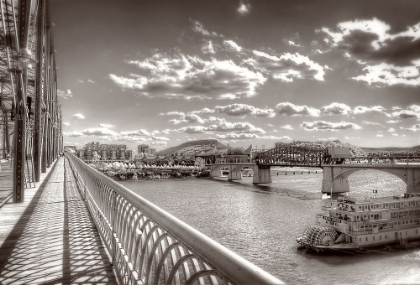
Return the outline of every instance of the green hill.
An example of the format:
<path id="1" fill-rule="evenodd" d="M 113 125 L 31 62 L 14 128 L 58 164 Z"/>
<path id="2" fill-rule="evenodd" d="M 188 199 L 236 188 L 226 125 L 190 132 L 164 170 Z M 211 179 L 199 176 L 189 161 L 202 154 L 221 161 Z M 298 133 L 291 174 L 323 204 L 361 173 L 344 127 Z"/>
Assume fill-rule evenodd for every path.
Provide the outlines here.
<path id="1" fill-rule="evenodd" d="M 189 141 L 176 146 L 172 147 L 157 152 L 157 155 L 167 155 L 176 154 L 177 152 L 184 151 L 189 149 L 193 151 L 195 148 L 198 152 L 201 148 L 201 150 L 208 150 L 214 148 L 215 146 L 217 150 L 227 149 L 228 147 L 217 140 L 215 139 L 207 139 L 203 140 Z"/>

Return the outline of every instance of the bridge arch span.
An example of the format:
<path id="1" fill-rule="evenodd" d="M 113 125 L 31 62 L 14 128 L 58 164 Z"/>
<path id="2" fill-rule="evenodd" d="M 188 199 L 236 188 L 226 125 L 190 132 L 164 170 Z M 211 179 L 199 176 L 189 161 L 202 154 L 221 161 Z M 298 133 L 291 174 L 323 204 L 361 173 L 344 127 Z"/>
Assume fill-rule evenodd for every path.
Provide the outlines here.
<path id="1" fill-rule="evenodd" d="M 370 167 L 348 166 L 331 166 L 323 165 L 324 173 L 322 191 L 324 193 L 328 193 L 331 191 L 335 193 L 349 192 L 350 190 L 348 179 L 349 176 L 356 172 L 370 169 L 388 173 L 399 178 L 406 183 L 406 193 L 420 193 L 420 167 L 413 166 L 403 167 Z"/>

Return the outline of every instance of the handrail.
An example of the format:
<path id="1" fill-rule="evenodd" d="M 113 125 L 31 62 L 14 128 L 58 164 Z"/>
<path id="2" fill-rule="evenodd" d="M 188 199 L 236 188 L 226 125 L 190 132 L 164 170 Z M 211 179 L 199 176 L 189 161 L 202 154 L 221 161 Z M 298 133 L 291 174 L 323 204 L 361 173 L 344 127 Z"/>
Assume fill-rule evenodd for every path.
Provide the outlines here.
<path id="1" fill-rule="evenodd" d="M 196 280 L 200 284 L 284 284 L 283 282 L 186 224 L 150 202 L 92 168 L 76 157 L 70 154 L 66 155 L 96 225 L 106 246 L 110 252 L 116 271 L 121 283 L 128 284 L 171 284 L 172 280 L 177 284 L 192 283 Z"/>

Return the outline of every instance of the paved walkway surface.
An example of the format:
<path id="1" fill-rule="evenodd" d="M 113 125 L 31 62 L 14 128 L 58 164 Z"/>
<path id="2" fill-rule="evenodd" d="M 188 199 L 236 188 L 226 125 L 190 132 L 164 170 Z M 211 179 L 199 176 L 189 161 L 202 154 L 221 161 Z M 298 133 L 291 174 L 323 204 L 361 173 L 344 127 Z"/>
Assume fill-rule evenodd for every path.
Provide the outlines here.
<path id="1" fill-rule="evenodd" d="M 53 167 L 40 186 L 25 190 L 25 202 L 18 204 L 7 203 L 0 210 L 0 284 L 117 284 L 112 268 L 97 230 L 79 193 L 72 173 L 68 163 L 64 158 L 60 158 Z"/>

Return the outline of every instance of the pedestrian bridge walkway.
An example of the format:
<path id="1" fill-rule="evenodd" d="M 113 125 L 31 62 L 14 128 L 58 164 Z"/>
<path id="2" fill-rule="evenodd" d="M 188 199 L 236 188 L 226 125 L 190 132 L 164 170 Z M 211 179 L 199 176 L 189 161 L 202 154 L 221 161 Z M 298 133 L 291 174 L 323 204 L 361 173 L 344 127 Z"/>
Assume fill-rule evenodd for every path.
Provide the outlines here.
<path id="1" fill-rule="evenodd" d="M 6 203 L 0 210 L 0 284 L 118 284 L 175 284 L 283 284 L 281 281 L 136 194 L 90 167 L 80 159 L 68 154 L 67 157 L 58 159 L 47 174 L 43 174 L 40 186 L 25 190 L 25 198 L 23 203 Z"/>
<path id="2" fill-rule="evenodd" d="M 7 203 L 0 210 L 0 284 L 117 284 L 110 262 L 100 238 L 99 234 L 77 189 L 75 180 L 68 163 L 64 158 L 60 158 L 52 168 L 39 187 L 25 190 L 25 202 L 18 204 Z"/>

